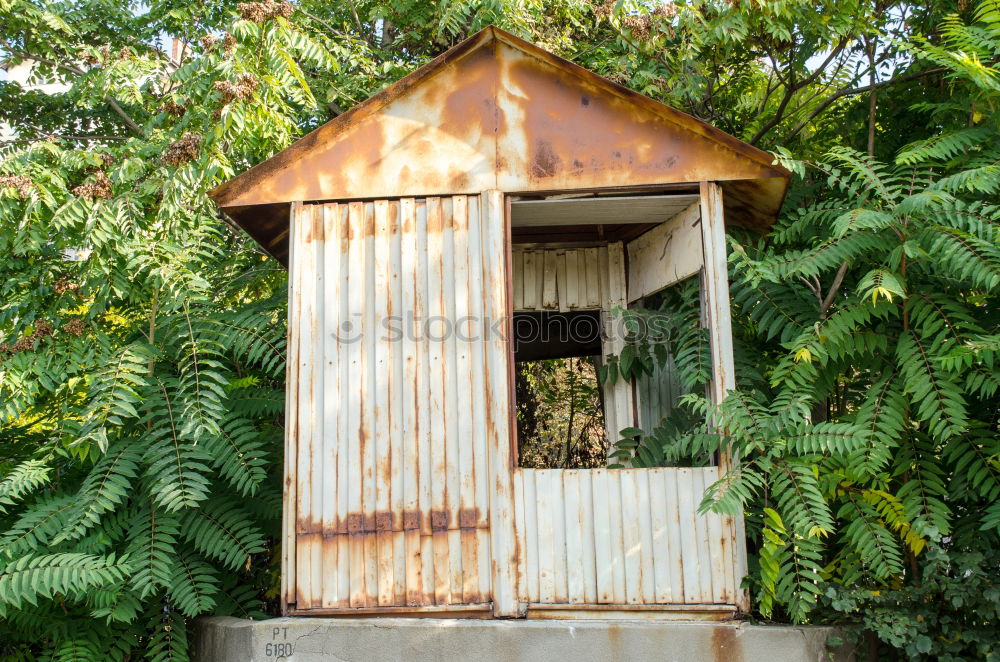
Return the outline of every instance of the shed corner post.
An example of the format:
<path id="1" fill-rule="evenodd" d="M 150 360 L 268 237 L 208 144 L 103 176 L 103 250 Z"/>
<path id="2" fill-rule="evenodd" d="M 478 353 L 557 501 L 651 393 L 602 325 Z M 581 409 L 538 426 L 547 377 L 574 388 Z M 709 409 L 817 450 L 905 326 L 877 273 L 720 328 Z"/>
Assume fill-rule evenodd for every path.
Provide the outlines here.
<path id="1" fill-rule="evenodd" d="M 484 234 L 484 267 L 488 257 L 493 269 L 484 274 L 488 311 L 504 316 L 504 337 L 488 337 L 488 349 L 493 415 L 490 445 L 489 479 L 491 484 L 489 516 L 491 548 L 493 612 L 497 618 L 514 618 L 520 616 L 518 581 L 518 544 L 515 530 L 513 476 L 516 461 L 513 447 L 511 361 L 510 335 L 511 331 L 510 250 L 510 221 L 504 193 L 496 188 L 482 192 Z"/>
<path id="2" fill-rule="evenodd" d="M 283 496 L 282 505 L 281 611 L 283 616 L 288 616 L 295 606 L 296 569 L 295 565 L 297 472 L 297 433 L 298 327 L 299 307 L 297 301 L 297 281 L 296 237 L 298 230 L 296 219 L 302 208 L 302 202 L 291 202 L 289 214 L 289 252 L 288 263 L 286 365 Z"/>
<path id="3" fill-rule="evenodd" d="M 709 331 L 711 357 L 713 369 L 710 391 L 713 404 L 721 403 L 729 391 L 736 388 L 732 335 L 732 326 L 727 265 L 727 252 L 722 189 L 718 182 L 701 181 L 700 188 L 701 228 L 704 259 L 704 318 Z M 745 613 L 749 611 L 749 593 L 738 585 L 747 574 L 746 540 L 744 519 L 742 513 L 726 520 L 732 541 L 735 586 L 731 587 L 738 609 Z M 719 462 L 720 475 L 729 471 L 736 460 L 730 450 L 720 453 Z"/>

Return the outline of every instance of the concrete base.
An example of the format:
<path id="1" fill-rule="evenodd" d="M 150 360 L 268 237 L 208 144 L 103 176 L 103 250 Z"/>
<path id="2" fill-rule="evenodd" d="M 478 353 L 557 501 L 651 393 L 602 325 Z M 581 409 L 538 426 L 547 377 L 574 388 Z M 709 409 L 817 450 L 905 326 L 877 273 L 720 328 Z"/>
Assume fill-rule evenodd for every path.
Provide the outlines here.
<path id="1" fill-rule="evenodd" d="M 822 627 L 764 626 L 729 623 L 622 621 L 558 621 L 374 618 L 279 618 L 263 621 L 250 621 L 227 617 L 205 618 L 196 623 L 195 660 L 199 662 L 380 662 L 400 660 L 411 662 L 508 662 L 563 660 L 574 662 L 596 661 L 729 662 L 793 662 L 850 661 L 849 652 L 827 650 L 826 641 L 836 630 Z"/>

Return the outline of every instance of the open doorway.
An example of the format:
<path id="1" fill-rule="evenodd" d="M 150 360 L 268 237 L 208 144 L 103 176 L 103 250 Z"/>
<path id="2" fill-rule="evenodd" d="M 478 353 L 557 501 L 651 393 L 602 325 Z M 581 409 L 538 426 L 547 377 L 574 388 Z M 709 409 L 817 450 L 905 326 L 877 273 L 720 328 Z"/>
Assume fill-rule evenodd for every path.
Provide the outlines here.
<path id="1" fill-rule="evenodd" d="M 698 196 L 682 193 L 624 196 L 586 194 L 514 199 L 511 204 L 511 294 L 514 316 L 514 378 L 518 465 L 528 469 L 583 469 L 633 465 L 619 444 L 628 442 L 635 429 L 651 430 L 673 413 L 681 392 L 670 360 L 644 374 L 608 379 L 628 364 L 622 353 L 628 343 L 631 356 L 638 350 L 622 323 L 625 310 L 652 311 L 664 305 L 663 292 L 698 274 L 703 266 Z M 684 301 L 697 310 L 700 298 L 697 286 L 684 288 Z"/>

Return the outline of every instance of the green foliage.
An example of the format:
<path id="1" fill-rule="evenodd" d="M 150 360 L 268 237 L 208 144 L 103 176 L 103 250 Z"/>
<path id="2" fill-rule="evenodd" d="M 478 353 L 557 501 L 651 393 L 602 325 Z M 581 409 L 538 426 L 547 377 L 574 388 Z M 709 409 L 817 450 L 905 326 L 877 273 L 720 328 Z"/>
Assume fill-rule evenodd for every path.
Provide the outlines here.
<path id="1" fill-rule="evenodd" d="M 949 552 L 937 547 L 928 549 L 921 563 L 922 581 L 902 588 L 896 587 L 880 590 L 837 584 L 829 585 L 821 597 L 822 604 L 831 611 L 846 617 L 846 637 L 876 660 L 888 655 L 888 649 L 896 649 L 904 659 L 924 659 L 948 661 L 995 659 L 997 639 L 995 624 L 1000 616 L 1000 588 L 996 582 L 997 552 L 996 546 L 972 549 L 955 544 Z"/>
<path id="2" fill-rule="evenodd" d="M 578 358 L 548 359 L 516 363 L 515 383 L 517 408 L 519 466 L 535 468 L 581 468 L 606 466 L 608 452 L 601 398 L 599 394 L 594 360 L 589 357 Z"/>
<path id="3" fill-rule="evenodd" d="M 86 598 L 93 589 L 107 587 L 125 580 L 130 569 L 125 560 L 78 553 L 59 553 L 43 555 L 26 555 L 6 564 L 0 577 L 0 602 L 4 611 L 8 608 L 22 608 L 29 605 L 37 606 L 40 598 L 53 598 L 58 595 L 78 600 Z"/>
<path id="4" fill-rule="evenodd" d="M 992 169 L 1000 143 L 996 111 L 1000 104 L 994 54 L 1000 42 L 1000 5 L 987 1 L 976 10 L 974 27 L 954 17 L 945 22 L 940 43 L 922 42 L 912 53 L 945 69 L 953 101 L 933 109 L 945 129 L 902 149 L 894 161 L 886 162 L 843 146 L 833 146 L 821 161 L 789 163 L 799 175 L 794 208 L 788 210 L 766 243 L 740 235 L 731 235 L 730 270 L 739 387 L 715 408 L 702 396 L 709 375 L 691 362 L 677 361 L 680 377 L 692 387 L 681 403 L 702 424 L 687 432 L 665 419 L 657 430 L 623 430 L 629 438 L 618 444 L 645 464 L 669 464 L 669 453 L 693 456 L 731 449 L 741 462 L 708 491 L 701 507 L 728 514 L 746 509 L 756 571 L 748 580 L 761 615 L 802 621 L 832 619 L 869 631 L 865 643 L 870 659 L 990 659 L 997 642 L 997 577 L 1000 411 L 995 329 L 1000 319 L 1000 209 L 982 194 L 998 190 L 1000 175 Z M 680 356 L 679 336 L 668 343 L 671 354 Z M 978 588 L 970 592 L 960 585 L 964 575 Z M 700 322 L 691 316 L 688 334 L 695 334 Z"/>
<path id="5" fill-rule="evenodd" d="M 230 28 L 235 41 L 187 57 L 179 67 L 151 44 L 161 25 L 149 14 L 137 19 L 129 8 L 90 7 L 109 23 L 72 20 L 75 8 L 13 1 L 0 3 L 2 48 L 18 62 L 26 52 L 36 59 L 35 77 L 67 79 L 71 87 L 59 96 L 102 117 L 91 124 L 74 115 L 68 129 L 53 115 L 49 125 L 17 124 L 19 142 L 4 145 L 0 172 L 22 174 L 31 181 L 26 191 L 4 186 L 0 194 L 0 437 L 4 442 L 0 472 L 0 657 L 15 659 L 186 659 L 188 619 L 204 613 L 260 615 L 263 595 L 272 588 L 278 493 L 284 360 L 285 274 L 244 235 L 219 219 L 205 193 L 237 170 L 285 146 L 319 108 L 301 67 L 338 68 L 325 45 L 281 18 L 261 26 L 221 12 L 217 28 Z M 258 81 L 251 99 L 223 103 L 216 83 L 239 81 L 242 74 Z M 60 134 L 96 133 L 81 139 L 30 140 L 48 130 Z M 182 116 L 162 109 L 169 101 L 189 108 Z"/>

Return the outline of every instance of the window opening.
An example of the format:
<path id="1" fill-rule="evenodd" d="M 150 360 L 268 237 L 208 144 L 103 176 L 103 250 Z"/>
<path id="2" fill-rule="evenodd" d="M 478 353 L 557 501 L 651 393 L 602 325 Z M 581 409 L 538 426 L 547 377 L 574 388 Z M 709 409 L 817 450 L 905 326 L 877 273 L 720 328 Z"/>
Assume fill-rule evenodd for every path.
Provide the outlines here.
<path id="1" fill-rule="evenodd" d="M 570 312 L 521 312 L 514 315 L 515 345 L 515 393 L 519 465 L 528 468 L 593 468 L 606 466 L 608 449 L 604 416 L 603 393 L 597 377 L 597 363 L 601 352 L 600 311 L 574 311 Z"/>
<path id="2" fill-rule="evenodd" d="M 624 466 L 690 465 L 693 460 L 665 456 L 664 449 L 638 448 L 648 442 L 639 429 L 658 430 L 668 418 L 681 430 L 694 425 L 680 420 L 687 410 L 677 405 L 685 386 L 677 368 L 687 366 L 676 349 L 627 347 L 616 321 L 619 309 L 636 307 L 635 316 L 657 313 L 670 300 L 669 291 L 681 289 L 677 280 L 698 272 L 702 266 L 698 196 L 687 193 L 619 196 L 569 193 L 537 198 L 513 198 L 510 205 L 511 241 L 511 298 L 513 310 L 514 403 L 519 466 L 530 468 L 589 468 Z M 697 325 L 700 294 L 696 278 L 679 296 L 693 309 Z M 617 380 L 604 378 L 625 364 L 649 365 L 648 371 L 630 372 Z M 635 443 L 618 448 L 622 430 L 635 434 Z M 572 332 L 571 327 L 585 322 L 591 333 Z M 645 297 L 627 304 L 633 294 Z M 654 290 L 673 281 L 662 293 Z"/>

